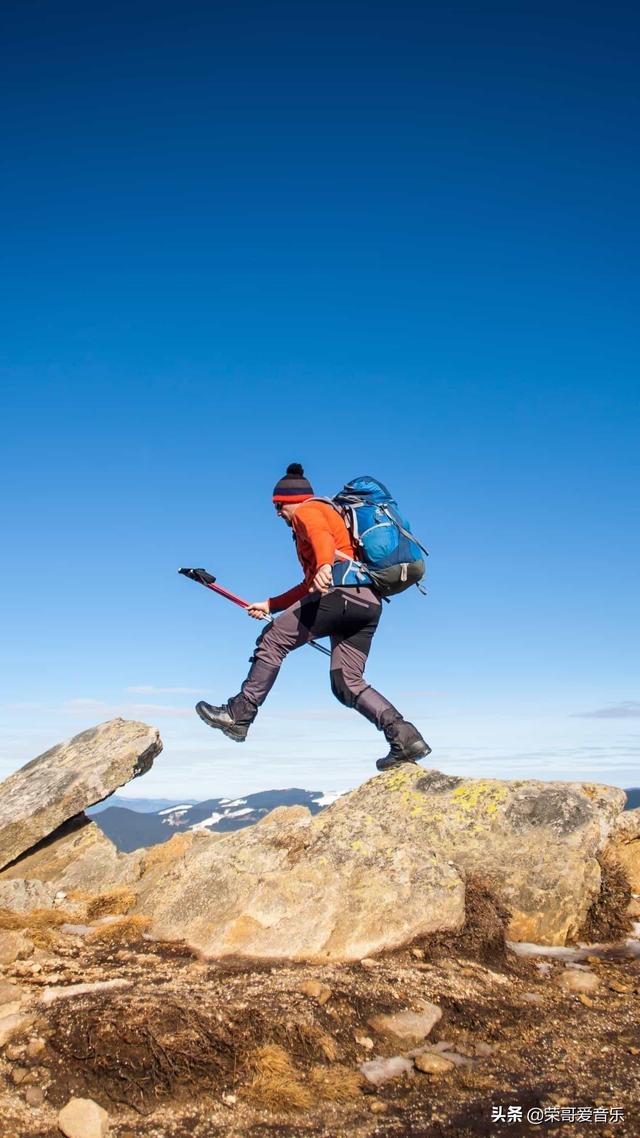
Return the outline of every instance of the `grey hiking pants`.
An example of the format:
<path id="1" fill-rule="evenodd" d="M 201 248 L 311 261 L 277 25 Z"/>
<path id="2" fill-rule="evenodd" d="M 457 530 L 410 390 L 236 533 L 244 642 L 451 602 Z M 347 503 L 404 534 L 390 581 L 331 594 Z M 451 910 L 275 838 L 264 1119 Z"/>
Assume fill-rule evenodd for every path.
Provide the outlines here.
<path id="1" fill-rule="evenodd" d="M 403 718 L 389 701 L 366 682 L 363 675 L 373 636 L 380 620 L 382 605 L 378 596 L 369 588 L 364 587 L 344 589 L 333 587 L 326 594 L 310 593 L 279 615 L 266 627 L 258 638 L 249 673 L 238 694 L 228 701 L 230 710 L 237 722 L 252 722 L 274 683 L 284 659 L 288 653 L 314 639 L 330 635 L 331 651 L 330 674 L 332 690 L 337 699 L 347 707 L 354 708 L 383 731 Z"/>

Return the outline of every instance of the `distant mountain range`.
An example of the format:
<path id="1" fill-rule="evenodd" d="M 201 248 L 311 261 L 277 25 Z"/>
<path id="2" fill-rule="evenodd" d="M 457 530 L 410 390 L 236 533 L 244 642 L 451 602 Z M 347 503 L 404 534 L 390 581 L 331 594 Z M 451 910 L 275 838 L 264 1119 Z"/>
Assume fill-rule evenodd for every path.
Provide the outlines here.
<path id="1" fill-rule="evenodd" d="M 265 791 L 234 799 L 225 798 L 213 799 L 200 803 L 144 799 L 136 800 L 113 796 L 87 812 L 119 850 L 128 852 L 168 841 L 174 834 L 189 831 L 207 830 L 213 832 L 229 832 L 252 825 L 278 806 L 304 805 L 314 814 L 339 797 L 338 793 L 325 794 L 321 791 L 312 792 L 296 788 Z"/>
<path id="2" fill-rule="evenodd" d="M 304 805 L 314 815 L 338 798 L 341 794 L 290 788 L 255 793 L 242 798 L 220 798 L 198 803 L 193 800 L 174 801 L 165 799 L 129 799 L 115 795 L 91 808 L 88 813 L 119 850 L 125 852 L 166 842 L 176 833 L 206 829 L 212 832 L 229 832 L 252 825 L 278 806 Z M 626 810 L 640 806 L 640 788 L 627 789 Z"/>

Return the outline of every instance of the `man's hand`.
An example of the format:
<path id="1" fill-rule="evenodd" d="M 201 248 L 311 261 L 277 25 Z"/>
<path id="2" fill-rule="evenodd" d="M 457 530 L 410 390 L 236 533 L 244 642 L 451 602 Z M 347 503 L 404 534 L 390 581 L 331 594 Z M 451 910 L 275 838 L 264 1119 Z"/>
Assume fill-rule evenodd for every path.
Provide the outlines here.
<path id="1" fill-rule="evenodd" d="M 265 619 L 270 615 L 269 600 L 250 603 L 247 607 L 247 611 L 250 616 L 256 619 Z"/>
<path id="2" fill-rule="evenodd" d="M 321 565 L 316 573 L 312 585 L 312 590 L 320 592 L 322 594 L 326 594 L 332 586 L 332 565 L 328 564 Z"/>

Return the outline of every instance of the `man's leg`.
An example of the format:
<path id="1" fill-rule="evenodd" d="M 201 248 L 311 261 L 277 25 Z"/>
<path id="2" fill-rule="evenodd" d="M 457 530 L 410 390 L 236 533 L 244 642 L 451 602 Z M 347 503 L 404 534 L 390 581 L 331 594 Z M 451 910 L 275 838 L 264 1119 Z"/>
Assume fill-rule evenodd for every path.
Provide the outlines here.
<path id="1" fill-rule="evenodd" d="M 347 635 L 337 632 L 332 636 L 331 685 L 333 693 L 345 706 L 354 708 L 383 732 L 390 745 L 389 754 L 377 762 L 378 769 L 383 770 L 408 761 L 414 762 L 430 753 L 430 749 L 414 725 L 405 720 L 400 712 L 379 692 L 364 680 L 364 671 L 372 640 L 379 621 L 380 613 L 378 605 L 378 611 L 372 608 L 367 621 L 364 608 L 362 613 L 363 625 L 355 630 L 346 628 Z M 353 614 L 354 605 L 350 604 L 350 609 Z"/>
<path id="2" fill-rule="evenodd" d="M 306 596 L 274 619 L 258 637 L 249 672 L 238 693 L 219 708 L 200 700 L 195 710 L 207 725 L 221 729 L 227 736 L 239 742 L 244 741 L 250 726 L 276 680 L 283 660 L 290 651 L 318 636 L 328 635 L 336 604 L 329 600 L 331 593 L 323 597 L 315 593 Z"/>
<path id="3" fill-rule="evenodd" d="M 303 598 L 273 620 L 258 637 L 249 672 L 238 694 L 227 701 L 230 710 L 237 721 L 251 723 L 255 718 L 276 680 L 282 663 L 289 652 L 303 645 L 318 634 L 315 630 L 318 612 L 322 598 L 315 593 L 312 598 Z"/>

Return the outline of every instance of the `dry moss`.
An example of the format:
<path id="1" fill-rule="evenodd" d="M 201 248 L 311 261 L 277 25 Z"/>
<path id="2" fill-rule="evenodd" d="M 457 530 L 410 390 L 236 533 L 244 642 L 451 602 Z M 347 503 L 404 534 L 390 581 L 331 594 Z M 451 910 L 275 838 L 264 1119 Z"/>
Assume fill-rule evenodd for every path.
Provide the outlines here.
<path id="1" fill-rule="evenodd" d="M 56 954 L 69 943 L 65 935 L 58 932 L 57 928 L 53 927 L 40 927 L 29 930 L 29 935 L 31 940 L 35 947 L 46 951 L 52 953 Z"/>
<path id="2" fill-rule="evenodd" d="M 112 945 L 133 944 L 140 942 L 151 923 L 150 918 L 136 915 L 125 917 L 99 926 L 91 931 L 85 939 L 87 943 L 96 943 Z"/>
<path id="3" fill-rule="evenodd" d="M 133 908 L 136 902 L 136 895 L 129 887 L 117 887 L 89 898 L 87 905 L 87 920 L 92 921 L 104 916 L 126 914 Z"/>
<path id="4" fill-rule="evenodd" d="M 42 908 L 23 913 L 5 909 L 0 909 L 0 929 L 21 930 L 27 930 L 53 928 L 58 927 L 66 923 L 72 923 L 75 919 L 73 915 L 60 909 Z"/>
<path id="5" fill-rule="evenodd" d="M 339 1056 L 340 1050 L 334 1038 L 317 1024 L 295 1020 L 278 1027 L 270 1025 L 270 1042 L 278 1043 L 298 1056 L 303 1058 L 305 1062 L 315 1062 L 319 1059 L 323 1058 L 333 1063 Z"/>
<path id="6" fill-rule="evenodd" d="M 360 1096 L 363 1079 L 358 1072 L 346 1066 L 334 1065 L 330 1067 L 318 1064 L 305 1071 L 298 1068 L 286 1049 L 278 1044 L 270 1043 L 259 1048 L 248 1058 L 247 1067 L 254 1072 L 252 1080 L 245 1089 L 246 1096 L 256 1105 L 277 1112 L 297 1110 L 307 1110 L 320 1101 L 347 1102 Z M 323 1037 L 320 1046 L 334 1043 L 330 1037 L 320 1032 Z M 330 1049 L 334 1058 L 337 1051 L 334 1044 Z"/>
<path id="7" fill-rule="evenodd" d="M 347 1102 L 359 1097 L 362 1091 L 363 1079 L 359 1072 L 345 1066 L 336 1065 L 329 1068 L 321 1066 L 315 1067 L 308 1073 L 308 1080 L 318 1099 L 326 1101 Z"/>
<path id="8" fill-rule="evenodd" d="M 255 1072 L 253 1079 L 246 1088 L 245 1093 L 250 1100 L 260 1107 L 279 1112 L 295 1110 L 309 1110 L 315 1101 L 312 1091 L 302 1080 L 304 1076 L 298 1071 L 287 1052 L 277 1044 L 267 1044 L 254 1052 L 249 1058 L 248 1063 Z"/>
<path id="9" fill-rule="evenodd" d="M 175 835 L 168 841 L 149 848 L 144 851 L 143 868 L 143 874 L 172 864 L 185 855 L 190 848 L 196 838 L 196 833 L 186 831 Z"/>

